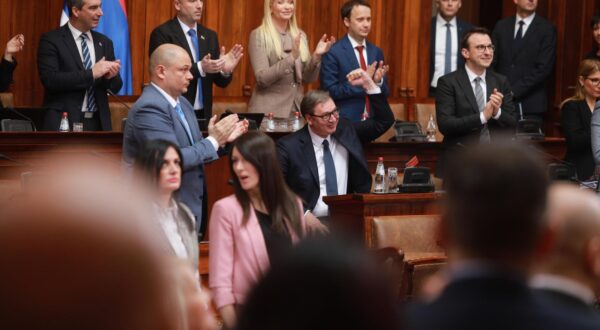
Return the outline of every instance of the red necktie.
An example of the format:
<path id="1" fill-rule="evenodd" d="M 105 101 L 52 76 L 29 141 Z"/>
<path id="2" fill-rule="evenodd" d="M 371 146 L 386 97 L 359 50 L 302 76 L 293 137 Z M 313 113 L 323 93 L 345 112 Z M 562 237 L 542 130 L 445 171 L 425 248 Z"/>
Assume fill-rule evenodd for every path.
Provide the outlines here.
<path id="1" fill-rule="evenodd" d="M 360 45 L 355 47 L 359 54 L 360 63 L 361 69 L 365 70 L 366 71 L 367 70 L 367 66 L 366 61 L 363 55 L 363 52 L 364 46 Z M 367 115 L 370 116 L 370 104 L 368 96 L 365 96 L 365 104 Z"/>

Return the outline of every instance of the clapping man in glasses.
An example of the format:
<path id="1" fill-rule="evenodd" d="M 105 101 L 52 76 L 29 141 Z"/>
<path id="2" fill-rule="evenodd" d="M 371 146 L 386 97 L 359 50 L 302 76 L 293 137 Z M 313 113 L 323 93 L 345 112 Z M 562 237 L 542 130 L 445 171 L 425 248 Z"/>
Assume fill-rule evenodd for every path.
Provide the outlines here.
<path id="1" fill-rule="evenodd" d="M 456 71 L 443 76 L 439 80 L 436 95 L 436 114 L 439 128 L 444 137 L 436 175 L 442 177 L 446 160 L 457 146 L 462 147 L 474 142 L 489 143 L 503 131 L 509 131 L 515 128 L 516 118 L 511 89 L 507 78 L 488 69 L 493 61 L 494 49 L 490 33 L 486 28 L 473 28 L 466 33 L 461 42 L 461 54 L 465 60 L 465 66 L 460 68 Z"/>
<path id="2" fill-rule="evenodd" d="M 305 96 L 300 106 L 306 125 L 300 130 L 278 140 L 277 146 L 281 165 L 287 184 L 305 203 L 305 209 L 321 219 L 328 217 L 328 206 L 322 201 L 323 196 L 353 193 L 366 193 L 370 191 L 372 178 L 363 151 L 362 144 L 374 140 L 386 131 L 394 123 L 394 117 L 386 98 L 381 89 L 371 78 L 372 74 L 359 68 L 348 74 L 347 79 L 351 85 L 364 88 L 370 100 L 373 115 L 363 122 L 353 122 L 340 116 L 338 108 L 327 91 L 313 90 Z M 368 70 L 376 70 L 373 64 Z"/>

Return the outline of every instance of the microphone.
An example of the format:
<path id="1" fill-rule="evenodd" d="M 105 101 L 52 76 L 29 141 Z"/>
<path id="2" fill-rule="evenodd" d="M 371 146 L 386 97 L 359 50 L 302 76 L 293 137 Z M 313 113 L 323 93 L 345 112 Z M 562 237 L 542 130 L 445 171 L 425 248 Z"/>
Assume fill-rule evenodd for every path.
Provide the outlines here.
<path id="1" fill-rule="evenodd" d="M 26 120 L 26 121 L 30 122 L 33 128 L 34 132 L 37 131 L 37 128 L 34 121 L 29 117 L 17 111 L 12 107 L 5 107 L 0 101 L 0 109 L 4 109 L 9 111 L 14 114 L 15 114 L 19 117 Z"/>
<path id="2" fill-rule="evenodd" d="M 128 111 L 131 110 L 131 107 L 129 106 L 118 96 L 109 88 L 106 89 L 107 94 L 115 98 L 117 102 L 125 107 Z"/>
<path id="3" fill-rule="evenodd" d="M 567 166 L 568 168 L 572 168 L 572 169 L 576 168 L 574 163 L 572 163 L 559 158 L 536 147 L 532 145 L 528 145 L 531 149 L 535 150 L 537 153 L 558 163 L 559 164 Z M 576 175 L 574 175 L 576 176 L 568 179 L 573 182 L 577 183 L 582 186 L 590 189 L 595 190 L 597 189 L 597 185 L 596 187 L 578 179 Z"/>

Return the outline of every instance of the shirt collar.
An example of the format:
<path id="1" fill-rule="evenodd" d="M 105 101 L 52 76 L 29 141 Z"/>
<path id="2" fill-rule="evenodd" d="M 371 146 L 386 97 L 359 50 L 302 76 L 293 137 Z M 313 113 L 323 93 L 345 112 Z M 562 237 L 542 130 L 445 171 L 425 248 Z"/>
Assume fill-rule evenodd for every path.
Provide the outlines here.
<path id="1" fill-rule="evenodd" d="M 318 147 L 322 146 L 323 141 L 327 139 L 331 146 L 331 135 L 326 138 L 324 138 L 320 136 L 313 132 L 310 126 L 308 126 L 309 133 L 311 138 L 311 140 L 314 146 L 318 146 Z"/>
<path id="2" fill-rule="evenodd" d="M 165 96 L 165 98 L 174 109 L 178 103 L 178 100 L 176 100 L 172 97 L 166 92 L 156 84 L 153 82 L 151 82 L 151 85 L 155 87 L 164 98 Z"/>
<path id="3" fill-rule="evenodd" d="M 595 296 L 593 290 L 590 289 L 581 284 L 566 277 L 550 274 L 536 274 L 530 281 L 530 286 L 537 289 L 548 289 L 554 291 L 563 293 L 581 300 L 589 305 L 593 304 L 595 300 Z"/>
<path id="4" fill-rule="evenodd" d="M 365 40 L 364 40 L 362 44 L 361 44 L 353 38 L 349 35 L 351 34 L 347 34 L 349 40 L 351 44 L 354 49 L 358 46 L 363 46 L 366 51 L 367 48 L 366 38 Z"/>
<path id="5" fill-rule="evenodd" d="M 435 16 L 437 16 L 437 25 L 440 26 L 445 26 L 446 23 L 450 23 L 452 28 L 457 26 L 457 20 L 455 15 L 450 21 L 446 21 L 439 13 Z"/>
<path id="6" fill-rule="evenodd" d="M 67 24 L 69 29 L 71 32 L 75 40 L 78 40 L 82 34 L 86 34 L 87 38 L 91 40 L 91 35 L 90 31 L 84 32 L 81 31 L 74 27 L 69 21 Z"/>
<path id="7" fill-rule="evenodd" d="M 187 36 L 188 31 L 193 28 L 191 28 L 180 20 L 178 16 L 177 19 L 180 25 L 183 30 L 185 35 Z M 197 28 L 197 23 L 194 23 L 194 25 L 193 29 L 197 31 L 195 32 L 198 33 Z"/>
<path id="8" fill-rule="evenodd" d="M 523 20 L 525 24 L 525 26 L 529 27 L 531 24 L 535 16 L 535 11 L 534 13 L 524 18 L 519 16 L 517 13 L 516 18 L 516 23 L 515 23 L 518 27 L 518 22 L 521 20 Z"/>
<path id="9" fill-rule="evenodd" d="M 465 65 L 465 69 L 466 71 L 470 82 L 472 83 L 473 81 L 478 75 L 477 75 L 470 70 L 467 65 Z M 483 83 L 485 83 L 486 79 L 486 74 L 487 70 L 485 71 L 484 71 L 482 75 L 478 76 L 481 77 Z"/>

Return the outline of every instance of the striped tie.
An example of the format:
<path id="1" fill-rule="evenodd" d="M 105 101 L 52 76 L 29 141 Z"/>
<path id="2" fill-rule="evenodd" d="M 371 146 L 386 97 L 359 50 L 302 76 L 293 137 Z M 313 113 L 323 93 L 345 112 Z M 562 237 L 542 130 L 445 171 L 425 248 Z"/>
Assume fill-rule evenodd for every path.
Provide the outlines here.
<path id="1" fill-rule="evenodd" d="M 83 58 L 83 63 L 86 70 L 92 70 L 92 63 L 90 53 L 87 44 L 87 38 L 88 38 L 86 34 L 81 34 L 81 43 Z M 91 112 L 95 111 L 96 107 L 96 103 L 94 93 L 94 86 L 93 84 L 86 90 L 87 104 L 87 110 L 85 111 Z"/>
<path id="2" fill-rule="evenodd" d="M 478 107 L 479 112 L 483 112 L 486 103 L 482 87 L 481 86 L 481 77 L 477 77 L 474 79 L 475 85 L 475 96 Z M 486 143 L 490 142 L 490 136 L 489 129 L 486 123 L 481 130 L 480 135 L 480 142 Z"/>

